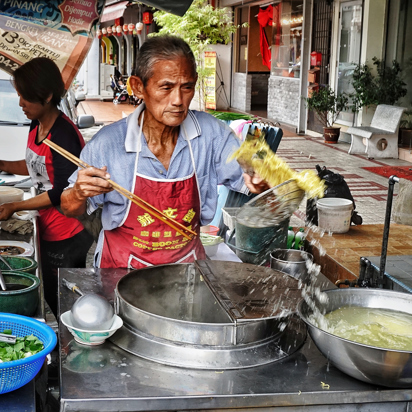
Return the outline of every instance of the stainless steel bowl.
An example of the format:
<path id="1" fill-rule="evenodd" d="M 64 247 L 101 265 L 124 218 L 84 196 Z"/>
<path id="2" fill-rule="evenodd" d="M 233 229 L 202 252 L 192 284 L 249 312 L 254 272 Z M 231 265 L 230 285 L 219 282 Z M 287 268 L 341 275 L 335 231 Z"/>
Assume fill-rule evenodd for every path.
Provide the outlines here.
<path id="1" fill-rule="evenodd" d="M 362 381 L 383 386 L 401 388 L 412 388 L 412 352 L 379 348 L 347 340 L 331 334 L 320 329 L 308 320 L 313 311 L 308 303 L 303 300 L 298 304 L 298 312 L 301 318 L 308 326 L 310 336 L 320 351 L 334 365 L 343 372 Z M 380 289 L 346 288 L 325 291 L 329 300 L 325 304 L 315 300 L 315 306 L 323 313 L 327 313 L 344 306 L 352 305 L 362 307 L 388 309 L 397 311 L 401 308 L 403 312 L 412 314 L 412 294 Z"/>
<path id="2" fill-rule="evenodd" d="M 270 265 L 272 269 L 278 270 L 284 272 L 305 283 L 308 283 L 309 279 L 310 279 L 308 267 L 313 261 L 313 256 L 309 253 L 304 251 L 291 249 L 274 249 L 270 255 Z"/>

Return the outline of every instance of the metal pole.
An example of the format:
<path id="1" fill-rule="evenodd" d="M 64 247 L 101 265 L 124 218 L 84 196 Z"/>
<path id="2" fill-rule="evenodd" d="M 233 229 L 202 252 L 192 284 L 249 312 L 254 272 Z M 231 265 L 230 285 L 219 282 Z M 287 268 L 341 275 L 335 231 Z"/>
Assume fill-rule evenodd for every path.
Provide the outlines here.
<path id="1" fill-rule="evenodd" d="M 382 247 L 380 265 L 379 279 L 381 285 L 384 279 L 386 262 L 389 233 L 391 213 L 393 199 L 394 185 L 395 183 L 399 183 L 399 178 L 393 175 L 389 179 L 389 183 L 387 201 L 385 218 L 384 227 Z"/>

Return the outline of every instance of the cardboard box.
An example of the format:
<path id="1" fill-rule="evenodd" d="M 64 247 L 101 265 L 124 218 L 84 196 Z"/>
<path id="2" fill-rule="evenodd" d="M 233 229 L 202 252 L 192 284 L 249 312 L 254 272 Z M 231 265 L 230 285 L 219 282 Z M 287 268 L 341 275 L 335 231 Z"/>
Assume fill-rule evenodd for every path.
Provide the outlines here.
<path id="1" fill-rule="evenodd" d="M 309 70 L 308 75 L 308 79 L 309 83 L 319 83 L 320 70 L 319 68 L 316 68 Z"/>
<path id="2" fill-rule="evenodd" d="M 312 97 L 313 93 L 319 90 L 319 84 L 315 83 L 308 86 L 308 97 Z"/>

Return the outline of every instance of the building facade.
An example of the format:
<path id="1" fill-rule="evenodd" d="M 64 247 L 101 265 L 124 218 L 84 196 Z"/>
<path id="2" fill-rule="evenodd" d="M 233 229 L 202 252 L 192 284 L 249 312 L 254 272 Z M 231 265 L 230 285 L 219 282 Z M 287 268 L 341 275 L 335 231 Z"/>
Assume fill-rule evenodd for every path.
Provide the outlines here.
<path id="1" fill-rule="evenodd" d="M 410 21 L 412 17 L 412 0 L 302 0 L 256 1 L 220 0 L 219 6 L 233 8 L 236 24 L 248 23 L 248 27 L 243 27 L 233 39 L 232 54 L 231 106 L 239 110 L 259 115 L 295 127 L 297 132 L 323 131 L 312 113 L 307 112 L 303 98 L 308 96 L 308 92 L 322 85 L 329 85 L 337 92 L 351 92 L 351 78 L 356 64 L 372 63 L 372 58 L 376 57 L 391 66 L 392 59 L 398 61 L 403 69 L 403 76 L 408 88 L 408 95 L 397 104 L 410 108 L 412 104 L 412 76 L 411 71 L 412 49 L 406 40 L 412 38 Z M 342 126 L 342 138 L 346 140 L 345 131 L 352 124 L 369 124 L 373 110 L 364 110 L 356 114 L 349 112 L 340 114 L 338 124 Z"/>
<path id="2" fill-rule="evenodd" d="M 234 37 L 232 44 L 212 46 L 218 58 L 216 89 L 217 109 L 235 109 L 253 114 L 294 127 L 297 132 L 317 131 L 322 134 L 322 128 L 312 113 L 307 111 L 304 99 L 313 90 L 322 85 L 329 85 L 337 92 L 351 92 L 351 78 L 356 64 L 372 63 L 372 58 L 377 57 L 390 65 L 394 59 L 400 63 L 404 80 L 408 88 L 408 94 L 397 104 L 412 109 L 412 49 L 408 42 L 411 37 L 412 0 L 278 0 L 274 1 L 220 0 L 213 2 L 216 7 L 228 7 L 233 13 L 235 24 L 247 23 L 247 27 L 240 28 Z M 112 95 L 110 87 L 110 75 L 116 67 L 125 77 L 130 76 L 137 51 L 150 32 L 157 30 L 150 16 L 152 8 L 143 4 L 125 1 L 108 1 L 100 25 L 101 33 L 95 40 L 91 50 L 80 71 L 77 80 L 82 83 L 89 97 L 106 97 Z M 364 110 L 359 113 L 342 113 L 337 122 L 342 128 L 341 138 L 350 141 L 344 130 L 351 125 L 369 124 L 374 110 Z M 144 27 L 137 31 L 139 23 Z M 130 24 L 134 30 L 128 30 Z"/>
<path id="3" fill-rule="evenodd" d="M 100 23 L 99 29 L 90 51 L 81 68 L 76 79 L 81 85 L 89 98 L 96 98 L 105 99 L 113 96 L 110 75 L 120 72 L 124 80 L 131 75 L 137 51 L 150 33 L 156 29 L 153 20 L 153 11 L 152 7 L 125 1 L 107 1 Z"/>

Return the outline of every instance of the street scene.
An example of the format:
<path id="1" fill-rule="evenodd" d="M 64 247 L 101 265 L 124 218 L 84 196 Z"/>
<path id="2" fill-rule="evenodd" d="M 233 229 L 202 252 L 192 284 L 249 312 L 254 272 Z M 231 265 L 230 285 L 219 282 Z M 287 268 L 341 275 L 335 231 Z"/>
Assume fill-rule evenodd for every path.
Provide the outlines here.
<path id="1" fill-rule="evenodd" d="M 118 1 L 116 0 L 0 1 L 0 412 L 263 410 L 304 412 L 407 411 L 412 405 L 412 185 L 412 50 L 407 44 L 411 34 L 412 0 L 249 0 Z"/>

